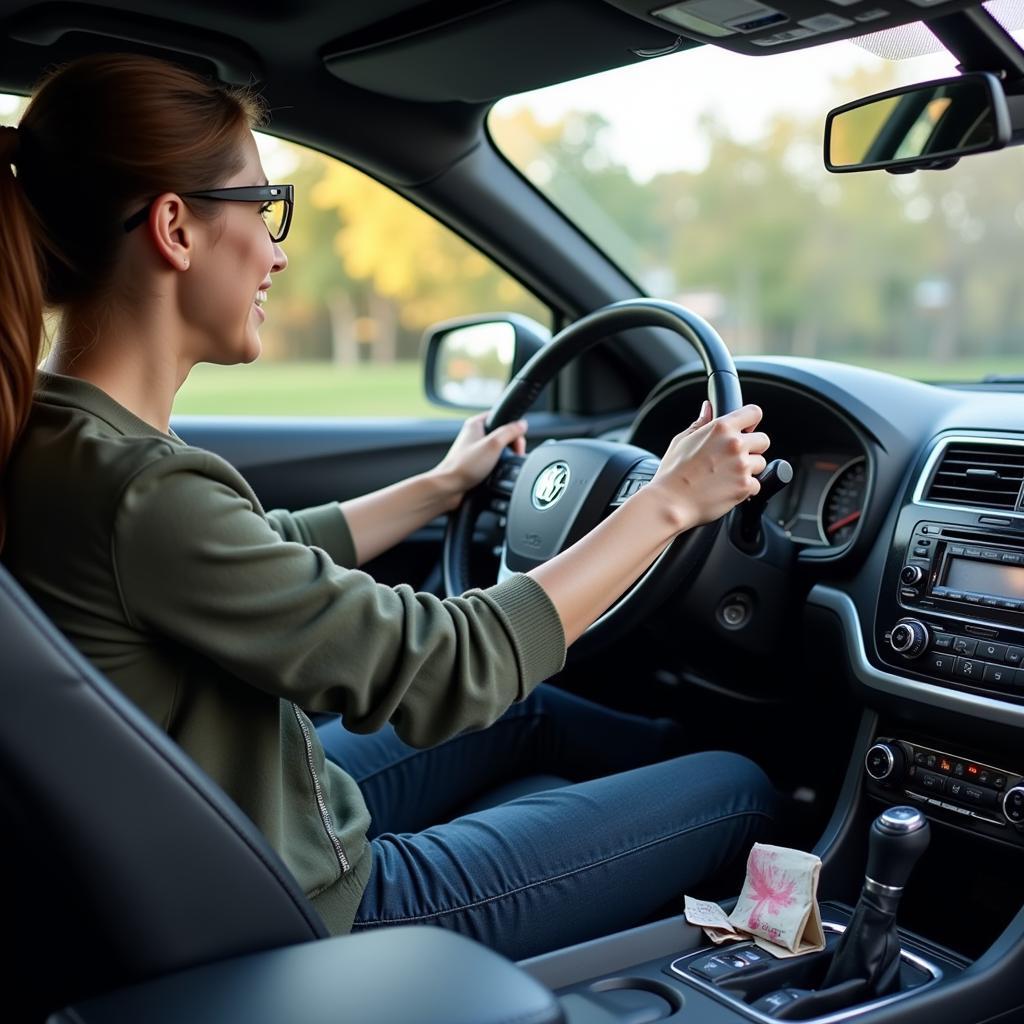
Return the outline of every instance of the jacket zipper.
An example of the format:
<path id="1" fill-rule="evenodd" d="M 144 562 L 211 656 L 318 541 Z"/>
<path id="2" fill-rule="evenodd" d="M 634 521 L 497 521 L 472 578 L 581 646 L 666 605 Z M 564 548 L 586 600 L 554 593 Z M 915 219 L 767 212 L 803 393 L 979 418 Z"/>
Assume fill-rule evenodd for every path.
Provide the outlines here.
<path id="1" fill-rule="evenodd" d="M 335 832 L 330 812 L 325 801 L 322 788 L 315 767 L 311 738 L 304 716 L 298 706 L 292 703 L 293 710 L 303 735 L 306 750 L 307 764 L 314 788 L 317 805 L 323 826 L 331 842 L 343 875 L 352 869 L 349 860 L 338 837 Z"/>

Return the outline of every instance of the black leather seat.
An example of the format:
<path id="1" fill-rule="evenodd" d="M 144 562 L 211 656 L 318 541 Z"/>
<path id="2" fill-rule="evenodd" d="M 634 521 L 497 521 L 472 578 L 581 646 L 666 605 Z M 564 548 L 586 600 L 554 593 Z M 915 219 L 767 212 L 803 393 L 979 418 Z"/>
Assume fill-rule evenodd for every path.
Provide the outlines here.
<path id="1" fill-rule="evenodd" d="M 225 985 L 250 986 L 249 969 L 266 979 L 265 951 L 278 950 L 287 963 L 323 963 L 339 943 L 345 966 L 324 976 L 326 985 L 348 985 L 351 1006 L 374 1006 L 373 1019 L 422 1020 L 423 1002 L 394 983 L 392 963 L 366 970 L 388 945 L 405 951 L 407 983 L 420 963 L 429 964 L 427 983 L 441 984 L 451 998 L 439 1011 L 448 1023 L 494 1003 L 493 1020 L 558 1021 L 562 1013 L 548 992 L 505 960 L 470 941 L 422 927 L 325 940 L 326 928 L 292 876 L 252 823 L 192 761 L 73 648 L 0 564 L 0 686 L 4 712 L 0 717 L 0 807 L 5 841 L 0 846 L 5 896 L 5 1019 L 40 1020 L 65 1005 L 151 978 L 162 993 L 169 973 L 195 968 L 203 979 L 218 964 L 216 1003 L 225 1000 Z M 305 992 L 318 1004 L 315 1012 L 299 1013 L 295 983 L 277 961 L 282 988 L 266 995 L 265 1007 L 290 998 L 297 1022 L 334 1009 L 338 1021 L 353 1019 L 338 1010 L 338 991 L 315 991 L 306 972 Z M 487 992 L 473 991 L 462 1001 L 457 981 L 467 955 L 489 980 Z M 126 1019 L 100 999 L 65 1019 Z M 176 1017 L 167 1003 L 161 1020 L 195 1020 L 197 1007 L 190 1004 Z M 185 973 L 176 997 L 199 991 Z M 454 979 L 445 979 L 439 967 L 454 956 Z M 495 1002 L 495 983 L 506 997 Z M 235 1020 L 234 1014 L 203 1019 Z"/>
<path id="2" fill-rule="evenodd" d="M 10 957 L 8 967 L 29 1008 L 51 1009 L 83 995 L 223 957 L 324 937 L 327 930 L 289 872 L 251 822 L 205 775 L 72 647 L 0 565 L 0 673 L 4 712 L 0 717 L 0 796 L 6 836 L 0 855 L 7 896 Z"/>

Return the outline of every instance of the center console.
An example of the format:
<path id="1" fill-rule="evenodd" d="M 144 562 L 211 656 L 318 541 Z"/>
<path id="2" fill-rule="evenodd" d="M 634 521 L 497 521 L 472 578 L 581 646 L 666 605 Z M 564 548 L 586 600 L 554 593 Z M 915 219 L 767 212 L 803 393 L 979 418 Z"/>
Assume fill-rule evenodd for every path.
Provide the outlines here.
<path id="1" fill-rule="evenodd" d="M 801 1013 L 798 992 L 810 990 L 822 982 L 837 945 L 850 922 L 851 908 L 826 901 L 821 908 L 828 945 L 825 951 L 788 960 L 774 959 L 749 942 L 716 947 L 682 918 L 675 918 L 523 962 L 525 970 L 557 993 L 567 1024 L 652 1024 L 659 1021 L 725 1024 L 801 1019 L 830 1024 L 864 1017 L 879 1021 L 879 1013 L 939 996 L 944 988 L 961 976 L 967 964 L 962 958 L 906 933 L 901 934 L 900 982 L 897 993 L 851 1006 L 824 1004 Z"/>
<path id="2" fill-rule="evenodd" d="M 875 625 L 876 654 L 885 667 L 946 687 L 993 697 L 1016 704 L 1024 703 L 1024 507 L 1020 496 L 1024 446 L 1010 439 L 951 436 L 938 441 L 897 522 L 882 581 Z"/>

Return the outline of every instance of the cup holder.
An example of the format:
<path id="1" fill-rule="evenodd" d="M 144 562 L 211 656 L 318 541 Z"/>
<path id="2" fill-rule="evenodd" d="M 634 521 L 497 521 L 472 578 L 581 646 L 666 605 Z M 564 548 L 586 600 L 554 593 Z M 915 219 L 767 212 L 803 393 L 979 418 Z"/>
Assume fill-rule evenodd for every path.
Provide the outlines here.
<path id="1" fill-rule="evenodd" d="M 649 1024 L 669 1018 L 682 1007 L 683 1001 L 680 995 L 669 986 L 652 979 L 625 976 L 600 979 L 587 987 L 586 998 L 596 1003 L 612 1015 L 617 1024 Z"/>

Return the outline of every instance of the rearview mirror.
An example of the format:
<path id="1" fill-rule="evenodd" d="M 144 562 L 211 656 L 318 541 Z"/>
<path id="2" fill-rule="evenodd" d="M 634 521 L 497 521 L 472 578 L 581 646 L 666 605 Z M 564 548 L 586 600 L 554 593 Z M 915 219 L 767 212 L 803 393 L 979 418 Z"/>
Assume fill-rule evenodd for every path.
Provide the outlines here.
<path id="1" fill-rule="evenodd" d="M 550 331 L 529 317 L 511 313 L 498 313 L 455 319 L 429 327 L 424 337 L 424 384 L 427 397 L 433 404 L 470 410 L 491 409 L 515 373 L 550 339 Z"/>
<path id="2" fill-rule="evenodd" d="M 978 72 L 907 86 L 848 103 L 831 111 L 826 118 L 824 147 L 826 168 L 834 173 L 883 168 L 895 173 L 950 167 L 963 155 L 1000 149 L 1010 143 L 1011 121 L 1006 98 L 999 80 L 988 72 Z"/>

